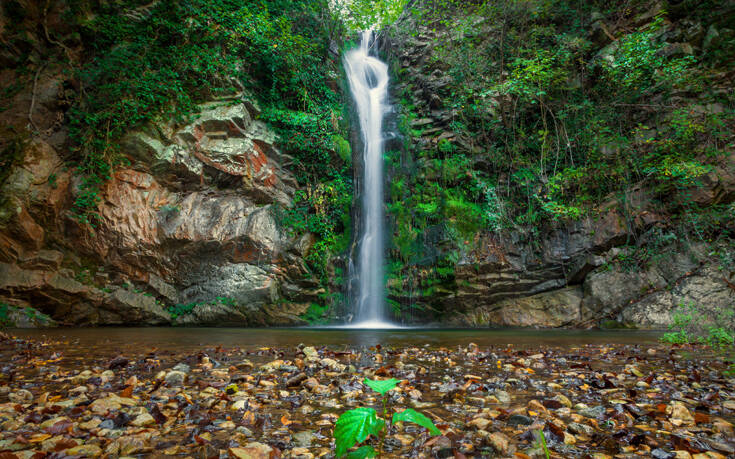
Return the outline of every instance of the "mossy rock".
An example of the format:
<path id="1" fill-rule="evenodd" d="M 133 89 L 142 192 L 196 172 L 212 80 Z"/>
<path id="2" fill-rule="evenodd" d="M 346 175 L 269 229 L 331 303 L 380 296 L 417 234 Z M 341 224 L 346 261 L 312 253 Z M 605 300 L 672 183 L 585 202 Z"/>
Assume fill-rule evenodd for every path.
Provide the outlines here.
<path id="1" fill-rule="evenodd" d="M 29 306 L 16 306 L 5 303 L 0 303 L 0 328 L 47 328 L 56 327 L 58 324 L 47 315 Z"/>
<path id="2" fill-rule="evenodd" d="M 631 329 L 637 329 L 636 325 L 626 322 L 622 322 L 614 320 L 602 320 L 599 325 L 600 329 L 607 330 Z"/>

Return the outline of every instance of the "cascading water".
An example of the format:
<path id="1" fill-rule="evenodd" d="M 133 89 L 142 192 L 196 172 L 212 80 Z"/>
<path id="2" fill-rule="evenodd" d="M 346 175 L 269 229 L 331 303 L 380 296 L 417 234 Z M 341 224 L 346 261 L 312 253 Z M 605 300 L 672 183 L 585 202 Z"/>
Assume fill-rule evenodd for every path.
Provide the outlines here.
<path id="1" fill-rule="evenodd" d="M 370 46 L 373 35 L 372 29 L 362 33 L 360 46 L 346 54 L 344 63 L 352 97 L 356 104 L 363 144 L 363 170 L 362 193 L 361 232 L 358 244 L 358 257 L 356 265 L 356 272 L 358 292 L 355 298 L 353 326 L 365 328 L 383 328 L 393 326 L 386 320 L 384 308 L 384 298 L 385 292 L 383 266 L 384 262 L 384 240 L 383 149 L 384 145 L 383 130 L 383 117 L 389 111 L 388 98 L 388 66 L 377 58 L 370 55 Z"/>

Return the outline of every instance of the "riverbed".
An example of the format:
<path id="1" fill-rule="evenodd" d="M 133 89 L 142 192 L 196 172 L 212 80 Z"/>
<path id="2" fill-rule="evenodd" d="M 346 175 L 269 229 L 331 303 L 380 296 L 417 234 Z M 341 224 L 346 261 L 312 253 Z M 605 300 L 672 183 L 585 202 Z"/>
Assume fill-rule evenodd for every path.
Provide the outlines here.
<path id="1" fill-rule="evenodd" d="M 704 346 L 671 346 L 658 343 L 658 332 L 620 331 L 458 330 L 415 329 L 371 330 L 337 329 L 99 328 L 93 329 L 16 330 L 0 337 L 0 450 L 18 457 L 97 457 L 333 457 L 333 430 L 339 415 L 358 406 L 381 408 L 380 396 L 363 384 L 364 379 L 396 378 L 400 383 L 388 393 L 388 414 L 410 408 L 426 414 L 439 429 L 441 435 L 431 435 L 425 428 L 407 423 L 392 425 L 383 444 L 386 457 L 546 457 L 541 437 L 551 457 L 605 457 L 714 458 L 735 456 L 735 381 L 729 373 L 730 358 Z M 379 442 L 371 435 L 365 443 L 378 448 Z"/>

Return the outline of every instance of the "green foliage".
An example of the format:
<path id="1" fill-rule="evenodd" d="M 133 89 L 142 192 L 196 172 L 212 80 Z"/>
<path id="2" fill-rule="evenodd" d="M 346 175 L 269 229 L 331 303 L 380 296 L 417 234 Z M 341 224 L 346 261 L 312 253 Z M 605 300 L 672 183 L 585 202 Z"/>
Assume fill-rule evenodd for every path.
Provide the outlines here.
<path id="1" fill-rule="evenodd" d="M 259 94 L 264 103 L 292 109 L 311 110 L 327 101 L 334 103 L 338 98 L 326 82 L 336 76 L 333 63 L 325 59 L 330 40 L 339 29 L 337 19 L 332 17 L 326 0 L 262 0 L 244 3 L 234 0 L 190 0 L 183 2 L 164 0 L 150 6 L 147 13 L 133 19 L 129 10 L 142 4 L 133 0 L 100 4 L 91 15 L 85 1 L 73 1 L 68 19 L 77 22 L 85 42 L 94 54 L 75 71 L 84 89 L 83 96 L 69 111 L 69 132 L 79 159 L 78 168 L 83 178 L 73 209 L 78 221 L 94 226 L 97 217 L 94 210 L 99 199 L 99 189 L 110 176 L 113 167 L 124 159 L 119 155 L 117 141 L 127 132 L 149 121 L 161 118 L 184 122 L 196 111 L 197 103 L 216 95 L 232 93 L 243 86 Z"/>
<path id="2" fill-rule="evenodd" d="M 21 307 L 8 304 L 4 302 L 0 302 L 0 328 L 14 327 L 16 326 L 11 317 L 11 312 L 15 315 L 22 313 L 31 322 L 35 321 L 38 323 L 48 322 L 52 320 L 48 315 L 42 313 L 31 307 Z"/>
<path id="3" fill-rule="evenodd" d="M 337 154 L 342 160 L 345 164 L 350 165 L 352 162 L 352 152 L 350 144 L 346 139 L 339 135 L 337 134 L 332 136 L 332 140 L 335 150 Z"/>
<path id="4" fill-rule="evenodd" d="M 735 345 L 735 334 L 732 329 L 723 327 L 711 326 L 707 328 L 708 334 L 703 339 L 706 344 L 712 347 L 717 347 L 719 348 L 731 346 Z"/>
<path id="5" fill-rule="evenodd" d="M 400 381 L 400 380 L 393 378 L 385 380 L 371 380 L 366 378 L 363 382 L 365 384 L 373 390 L 381 395 L 385 395 L 389 391 L 395 388 Z"/>
<path id="6" fill-rule="evenodd" d="M 298 234 L 309 232 L 320 237 L 307 253 L 306 260 L 312 270 L 323 283 L 327 282 L 329 260 L 333 254 L 346 249 L 349 243 L 350 209 L 352 202 L 352 182 L 345 171 L 345 175 L 334 175 L 332 180 L 317 182 L 306 190 L 299 190 L 295 193 L 293 206 L 280 212 L 278 216 L 281 224 L 293 230 Z"/>
<path id="7" fill-rule="evenodd" d="M 10 307 L 9 305 L 3 302 L 0 302 L 0 327 L 11 327 L 13 324 L 9 317 Z"/>
<path id="8" fill-rule="evenodd" d="M 335 453 L 337 457 L 343 456 L 347 451 L 351 447 L 366 440 L 369 435 L 377 436 L 384 427 L 385 421 L 377 417 L 377 413 L 373 408 L 361 407 L 347 411 L 340 416 L 336 423 L 334 432 L 335 440 Z"/>
<path id="9" fill-rule="evenodd" d="M 197 306 L 205 304 L 218 304 L 232 308 L 236 308 L 238 304 L 234 298 L 226 297 L 216 297 L 213 302 L 194 302 L 169 305 L 166 309 L 173 319 L 190 314 Z"/>
<path id="10" fill-rule="evenodd" d="M 351 148 L 345 139 L 347 128 L 339 105 L 330 99 L 320 105 L 312 104 L 313 113 L 271 107 L 263 111 L 261 118 L 274 127 L 279 136 L 279 146 L 293 156 L 296 179 L 307 189 L 296 191 L 293 206 L 281 211 L 279 215 L 282 225 L 299 234 L 309 232 L 319 237 L 308 253 L 306 258 L 309 268 L 325 286 L 328 282 L 328 262 L 334 254 L 346 249 L 349 243 L 350 214 L 353 190 L 351 170 Z"/>
<path id="11" fill-rule="evenodd" d="M 673 85 L 682 82 L 686 75 L 686 71 L 697 61 L 692 55 L 679 58 L 668 58 L 665 53 L 666 43 L 658 40 L 664 21 L 664 17 L 660 16 L 652 22 L 637 32 L 627 34 L 619 40 L 612 59 L 602 61 L 610 85 L 619 94 L 635 99 L 644 94 L 648 88 L 653 88 L 663 85 Z"/>
<path id="12" fill-rule="evenodd" d="M 635 2 L 573 2 L 566 0 L 535 0 L 516 2 L 436 0 L 412 5 L 402 20 L 385 30 L 400 43 L 431 41 L 410 73 L 396 59 L 392 67 L 402 88 L 397 125 L 404 138 L 404 151 L 385 153 L 389 177 L 390 263 L 386 271 L 392 310 L 399 317 L 417 307 L 429 310 L 445 295 L 451 295 L 458 287 L 452 272 L 458 259 L 473 259 L 473 251 L 486 249 L 496 234 L 510 229 L 527 241 L 533 241 L 552 227 L 614 210 L 621 212 L 623 225 L 637 225 L 636 215 L 645 209 L 670 218 L 672 230 L 662 231 L 684 241 L 692 237 L 707 241 L 732 238 L 733 205 L 699 206 L 692 197 L 731 150 L 730 133 L 735 122 L 735 97 L 706 89 L 718 86 L 709 67 L 732 69 L 732 60 L 721 58 L 716 62 L 695 46 L 693 57 L 677 36 L 688 27 L 681 17 L 669 17 L 665 12 L 638 27 L 630 24 L 650 9 L 650 4 Z M 645 240 L 629 248 L 613 263 L 632 271 L 665 257 L 665 234 L 645 236 Z M 697 8 L 695 22 L 721 30 L 723 21 L 717 14 Z M 612 38 L 598 30 L 593 35 L 588 18 L 600 15 Z M 425 94 L 426 82 L 434 84 L 430 100 Z M 727 39 L 716 43 L 734 52 Z M 447 123 L 437 113 L 452 118 Z M 429 117 L 429 123 L 414 122 Z"/>
<path id="13" fill-rule="evenodd" d="M 725 308 L 717 309 L 714 315 L 705 314 L 703 310 L 692 303 L 687 304 L 680 304 L 673 314 L 672 332 L 665 333 L 661 338 L 663 342 L 674 344 L 702 343 L 717 348 L 725 348 L 735 345 L 735 335 L 730 326 L 735 310 Z"/>
<path id="14" fill-rule="evenodd" d="M 70 134 L 82 179 L 72 210 L 77 220 L 92 227 L 97 225 L 96 209 L 101 188 L 110 177 L 115 166 L 128 160 L 119 149 L 119 141 L 125 134 L 150 122 L 161 120 L 179 125 L 195 117 L 200 103 L 221 96 L 232 95 L 244 90 L 246 98 L 258 96 L 262 119 L 278 133 L 277 146 L 295 160 L 290 167 L 304 191 L 299 193 L 293 208 L 283 210 L 285 224 L 297 233 L 311 232 L 318 237 L 306 260 L 313 273 L 326 285 L 328 259 L 347 246 L 352 191 L 351 160 L 342 96 L 337 92 L 340 62 L 330 56 L 330 47 L 343 33 L 342 19 L 331 9 L 329 0 L 258 0 L 251 2 L 232 0 L 165 0 L 146 6 L 144 14 L 132 13 L 132 9 L 144 5 L 140 0 L 126 0 L 92 6 L 82 0 L 74 0 L 67 20 L 76 23 L 91 55 L 75 68 L 76 77 L 84 89 L 82 96 L 68 112 Z M 159 210 L 167 215 L 179 212 L 177 207 L 164 207 Z"/>
<path id="15" fill-rule="evenodd" d="M 394 22 L 400 16 L 409 0 L 336 0 L 333 4 L 333 8 L 340 12 L 349 30 L 354 31 L 359 31 L 366 30 L 372 27 L 381 28 Z"/>
<path id="16" fill-rule="evenodd" d="M 393 413 L 392 423 L 401 422 L 411 422 L 427 429 L 431 435 L 442 435 L 439 430 L 430 419 L 421 413 L 409 408 L 404 411 Z"/>
<path id="17" fill-rule="evenodd" d="M 730 364 L 727 370 L 723 371 L 723 375 L 727 377 L 731 378 L 735 377 L 735 362 L 734 364 Z"/>
<path id="18" fill-rule="evenodd" d="M 347 459 L 360 459 L 376 457 L 377 453 L 373 447 L 369 445 L 364 445 L 351 452 L 346 455 Z"/>
<path id="19" fill-rule="evenodd" d="M 306 312 L 299 317 L 312 325 L 321 325 L 326 323 L 327 321 L 325 317 L 329 309 L 327 305 L 324 305 L 315 303 L 311 303 L 308 308 Z"/>
<path id="20" fill-rule="evenodd" d="M 417 81 L 398 73 L 405 88 L 401 98 L 402 112 L 397 126 L 408 140 L 405 154 L 390 153 L 387 162 L 395 178 L 390 190 L 389 212 L 394 227 L 392 256 L 407 263 L 431 263 L 472 250 L 474 235 L 514 229 L 532 239 L 548 226 L 593 215 L 612 204 L 627 210 L 628 190 L 652 190 L 656 208 L 701 239 L 728 236 L 728 217 L 724 209 L 699 208 L 690 195 L 728 150 L 727 126 L 735 122 L 732 96 L 707 94 L 706 101 L 681 98 L 684 92 L 700 93 L 714 81 L 698 57 L 686 55 L 687 49 L 671 43 L 672 27 L 665 12 L 638 29 L 617 29 L 615 40 L 591 38 L 585 18 L 601 13 L 607 25 L 624 10 L 623 22 L 645 12 L 643 4 L 532 0 L 527 2 L 462 2 L 458 0 L 438 0 L 410 9 L 411 19 L 398 23 L 390 32 L 408 38 L 427 28 L 438 36 L 419 73 L 448 75 L 452 80 L 438 89 L 431 109 L 453 114 L 448 127 L 456 138 L 438 140 L 411 126 L 412 120 L 434 115 L 414 100 Z M 441 254 L 425 246 L 438 243 L 425 237 L 436 228 L 443 234 Z M 719 20 L 711 14 L 697 13 L 704 26 Z M 723 109 L 711 110 L 699 104 L 714 103 Z M 410 276 L 405 268 L 399 274 L 403 281 Z M 435 150 L 425 147 L 437 141 Z"/>
<path id="21" fill-rule="evenodd" d="M 171 305 L 167 307 L 167 310 L 171 316 L 172 320 L 182 316 L 187 315 L 191 313 L 195 307 L 202 303 L 191 302 L 191 303 Z"/>
<path id="22" fill-rule="evenodd" d="M 388 418 L 387 404 L 388 398 L 386 393 L 396 387 L 400 380 L 393 378 L 386 380 L 372 380 L 366 378 L 363 383 L 383 396 L 382 402 L 383 408 L 382 418 L 378 417 L 374 408 L 362 407 L 347 411 L 338 418 L 334 431 L 335 441 L 335 456 L 340 459 L 351 448 L 364 441 L 370 436 L 379 437 L 380 443 L 378 453 L 371 445 L 365 445 L 348 454 L 347 458 L 362 458 L 378 456 L 383 452 L 383 442 L 390 427 L 385 425 Z M 400 422 L 411 422 L 428 429 L 431 435 L 441 435 L 440 431 L 428 417 L 412 409 L 407 409 L 401 412 L 395 412 L 392 417 L 391 423 Z"/>
<path id="23" fill-rule="evenodd" d="M 235 307 L 237 306 L 237 302 L 234 298 L 226 297 L 216 297 L 216 302 L 223 305 L 231 307 Z"/>

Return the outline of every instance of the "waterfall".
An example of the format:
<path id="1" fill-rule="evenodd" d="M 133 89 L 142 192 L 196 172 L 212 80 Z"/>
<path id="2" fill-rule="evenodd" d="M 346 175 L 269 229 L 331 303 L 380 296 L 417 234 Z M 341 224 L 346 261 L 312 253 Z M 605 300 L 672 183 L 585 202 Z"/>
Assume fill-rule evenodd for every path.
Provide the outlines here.
<path id="1" fill-rule="evenodd" d="M 392 325 L 386 319 L 385 309 L 384 260 L 384 229 L 385 217 L 384 212 L 383 117 L 389 111 L 388 98 L 388 66 L 376 57 L 370 55 L 370 46 L 373 35 L 372 29 L 362 32 L 360 46 L 347 53 L 344 62 L 351 94 L 356 104 L 363 144 L 362 208 L 358 246 L 358 258 L 355 265 L 358 291 L 353 300 L 354 326 L 366 328 L 380 328 Z"/>

